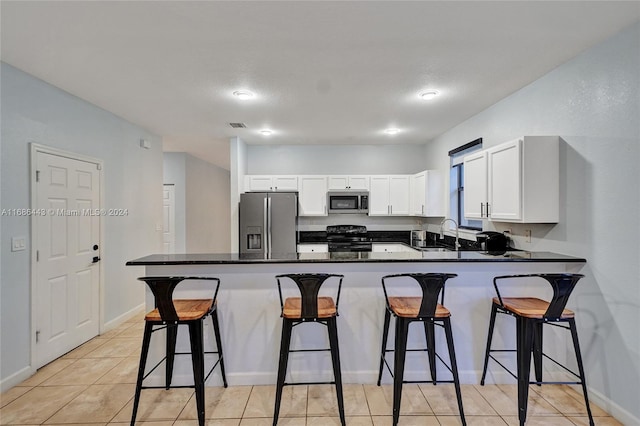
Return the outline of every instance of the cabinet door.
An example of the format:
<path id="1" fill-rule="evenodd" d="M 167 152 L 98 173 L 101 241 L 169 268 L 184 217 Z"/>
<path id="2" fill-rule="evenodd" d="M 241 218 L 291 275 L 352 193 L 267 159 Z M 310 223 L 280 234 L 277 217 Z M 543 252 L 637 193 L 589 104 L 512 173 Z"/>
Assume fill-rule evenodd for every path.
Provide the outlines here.
<path id="1" fill-rule="evenodd" d="M 389 176 L 371 176 L 370 181 L 369 208 L 369 216 L 386 216 L 390 214 L 389 191 Z"/>
<path id="2" fill-rule="evenodd" d="M 369 190 L 369 176 L 349 176 L 348 183 L 349 190 L 350 189 L 361 190 Z"/>
<path id="3" fill-rule="evenodd" d="M 297 249 L 298 253 L 312 253 L 310 252 L 327 253 L 328 251 L 328 244 L 298 244 Z"/>
<path id="4" fill-rule="evenodd" d="M 389 176 L 389 194 L 390 214 L 393 215 L 409 216 L 410 212 L 410 180 L 408 175 Z"/>
<path id="5" fill-rule="evenodd" d="M 295 174 L 291 176 L 273 176 L 272 179 L 273 189 L 277 191 L 298 191 L 298 178 Z"/>
<path id="6" fill-rule="evenodd" d="M 325 176 L 300 176 L 298 182 L 300 207 L 299 212 L 299 216 L 327 216 L 327 211 L 326 205 L 327 199 L 327 180 Z"/>
<path id="7" fill-rule="evenodd" d="M 487 187 L 487 160 L 486 151 L 472 154 L 464 158 L 464 215 L 466 218 L 479 219 L 486 217 Z"/>
<path id="8" fill-rule="evenodd" d="M 344 175 L 345 176 L 339 175 L 341 176 L 335 175 L 337 176 L 329 176 L 328 179 L 328 189 L 331 190 L 343 190 L 347 189 L 349 181 L 348 176 Z"/>
<path id="9" fill-rule="evenodd" d="M 522 219 L 522 172 L 521 167 L 522 143 L 520 139 L 500 145 L 487 151 L 488 183 L 488 210 L 489 218 L 493 220 L 506 220 L 513 221 Z"/>
<path id="10" fill-rule="evenodd" d="M 411 211 L 411 215 L 418 216 L 425 216 L 426 190 L 427 172 L 422 172 L 412 176 L 412 185 L 411 192 L 412 190 L 411 204 L 412 206 Z"/>
<path id="11" fill-rule="evenodd" d="M 249 192 L 250 191 L 269 191 L 273 190 L 272 181 L 272 176 L 266 176 L 254 175 L 252 176 L 247 176 L 246 182 L 245 191 Z"/>

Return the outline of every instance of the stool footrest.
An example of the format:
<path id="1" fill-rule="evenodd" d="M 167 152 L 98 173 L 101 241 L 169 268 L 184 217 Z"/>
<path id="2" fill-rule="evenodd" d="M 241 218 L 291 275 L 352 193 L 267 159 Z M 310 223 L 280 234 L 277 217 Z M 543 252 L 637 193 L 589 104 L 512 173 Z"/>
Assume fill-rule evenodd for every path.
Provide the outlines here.
<path id="1" fill-rule="evenodd" d="M 318 352 L 329 351 L 332 349 L 328 348 L 326 349 L 301 349 L 289 350 L 289 352 Z"/>
<path id="2" fill-rule="evenodd" d="M 335 385 L 336 383 L 335 381 L 332 381 L 328 382 L 305 382 L 287 383 L 283 383 L 283 386 L 289 386 L 308 385 Z"/>

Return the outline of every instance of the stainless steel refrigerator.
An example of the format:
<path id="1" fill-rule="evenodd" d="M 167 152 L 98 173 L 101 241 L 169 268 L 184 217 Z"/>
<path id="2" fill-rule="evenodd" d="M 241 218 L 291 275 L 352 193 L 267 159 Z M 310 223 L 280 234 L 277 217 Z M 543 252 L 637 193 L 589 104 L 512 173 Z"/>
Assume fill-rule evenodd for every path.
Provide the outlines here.
<path id="1" fill-rule="evenodd" d="M 240 224 L 240 254 L 261 254 L 267 257 L 279 254 L 287 254 L 296 253 L 297 235 L 298 192 L 250 192 L 241 194 L 239 214 Z"/>

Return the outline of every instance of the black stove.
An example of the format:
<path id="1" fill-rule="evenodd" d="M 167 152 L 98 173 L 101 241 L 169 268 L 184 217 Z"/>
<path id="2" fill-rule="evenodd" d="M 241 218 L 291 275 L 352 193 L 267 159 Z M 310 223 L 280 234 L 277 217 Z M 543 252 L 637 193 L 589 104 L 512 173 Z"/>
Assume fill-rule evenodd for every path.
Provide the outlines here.
<path id="1" fill-rule="evenodd" d="M 326 231 L 327 235 L 328 247 L 329 252 L 370 252 L 372 248 L 371 240 L 368 236 L 366 227 L 358 225 L 336 225 L 332 226 L 327 226 Z"/>

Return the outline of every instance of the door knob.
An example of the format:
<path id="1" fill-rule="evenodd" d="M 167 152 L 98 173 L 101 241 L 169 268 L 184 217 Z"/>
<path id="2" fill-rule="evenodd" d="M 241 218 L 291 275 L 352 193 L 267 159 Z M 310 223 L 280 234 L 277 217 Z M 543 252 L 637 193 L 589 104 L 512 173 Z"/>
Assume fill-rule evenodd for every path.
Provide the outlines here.
<path id="1" fill-rule="evenodd" d="M 96 256 L 94 256 L 92 260 L 92 263 L 96 263 L 100 261 L 100 257 Z"/>

